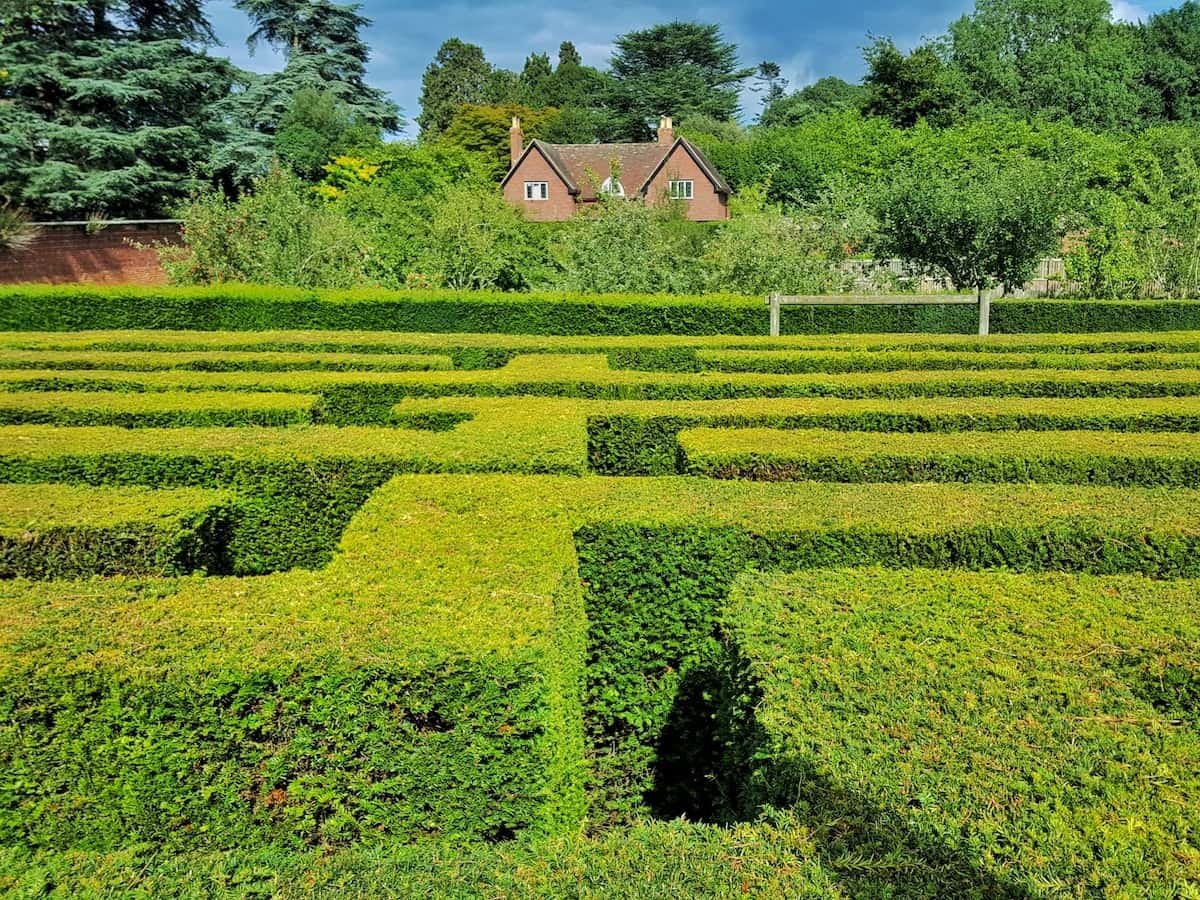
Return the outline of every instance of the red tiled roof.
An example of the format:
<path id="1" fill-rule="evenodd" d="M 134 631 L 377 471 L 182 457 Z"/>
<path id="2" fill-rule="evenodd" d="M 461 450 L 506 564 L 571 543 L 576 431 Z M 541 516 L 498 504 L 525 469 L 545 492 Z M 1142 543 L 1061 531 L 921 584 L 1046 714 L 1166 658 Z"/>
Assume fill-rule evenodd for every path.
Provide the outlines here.
<path id="1" fill-rule="evenodd" d="M 662 165 L 675 147 L 680 146 L 689 153 L 712 180 L 719 191 L 727 193 L 730 188 L 697 148 L 684 139 L 678 139 L 667 149 L 656 143 L 560 144 L 551 144 L 536 140 L 530 144 L 502 182 L 506 183 L 526 156 L 535 148 L 543 154 L 573 193 L 577 193 L 582 200 L 594 200 L 596 196 L 595 188 L 609 177 L 614 159 L 618 161 L 620 169 L 620 180 L 627 196 L 636 196 Z"/>

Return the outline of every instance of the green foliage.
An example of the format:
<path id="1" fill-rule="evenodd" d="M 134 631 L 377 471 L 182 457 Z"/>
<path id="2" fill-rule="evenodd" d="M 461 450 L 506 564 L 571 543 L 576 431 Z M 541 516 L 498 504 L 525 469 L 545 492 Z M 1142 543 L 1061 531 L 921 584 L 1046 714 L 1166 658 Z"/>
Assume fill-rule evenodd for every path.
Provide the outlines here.
<path id="1" fill-rule="evenodd" d="M 1043 117 L 1068 121 L 1080 126 L 1099 130 L 1129 128 L 1141 124 L 1140 55 L 1136 28 L 1112 22 L 1109 0 L 977 0 L 974 12 L 949 26 L 950 55 L 955 68 L 967 82 L 971 106 L 1009 111 L 1021 117 Z"/>
<path id="2" fill-rule="evenodd" d="M 800 480 L 854 482 L 927 481 L 998 482 L 1038 482 L 1172 487 L 1191 486 L 1200 476 L 1200 446 L 1191 435 L 1161 435 L 1060 432 L 992 432 L 922 435 L 839 432 L 817 429 L 787 430 L 753 428 L 749 429 L 698 429 L 681 432 L 679 441 L 687 473 L 722 478 L 746 478 L 769 481 Z"/>
<path id="3" fill-rule="evenodd" d="M 527 228 L 519 211 L 511 206 L 496 192 L 482 193 L 470 185 L 445 189 L 441 195 L 419 243 L 414 262 L 415 270 L 427 283 L 456 290 L 519 290 L 541 281 L 541 272 L 545 264 L 545 250 L 539 234 Z"/>
<path id="4" fill-rule="evenodd" d="M 738 108 L 738 93 L 742 84 L 755 70 L 738 66 L 736 45 L 724 40 L 718 25 L 674 22 L 620 35 L 611 61 L 612 83 L 605 105 L 611 110 L 621 139 L 638 141 L 651 139 L 648 124 L 665 115 L 683 120 L 698 114 L 724 121 L 735 119 Z"/>
<path id="5" fill-rule="evenodd" d="M 552 108 L 531 109 L 525 106 L 510 104 L 484 106 L 465 104 L 457 109 L 439 138 L 440 142 L 478 155 L 480 161 L 493 181 L 498 181 L 511 168 L 510 147 L 510 128 L 514 117 L 519 118 L 526 141 L 541 137 L 555 130 L 558 111 Z"/>
<path id="6" fill-rule="evenodd" d="M 869 70 L 863 81 L 866 92 L 863 109 L 870 114 L 886 118 L 899 127 L 908 128 L 924 120 L 937 127 L 952 124 L 963 114 L 963 86 L 955 71 L 944 61 L 945 49 L 933 44 L 922 44 L 905 57 L 890 39 L 879 38 L 863 52 Z"/>
<path id="7" fill-rule="evenodd" d="M 819 855 L 844 873 L 850 894 L 873 893 L 880 881 L 900 895 L 999 896 L 1083 891 L 1161 897 L 1186 895 L 1196 876 L 1195 854 L 1173 852 L 1195 842 L 1195 821 L 1175 805 L 1196 790 L 1195 756 L 1200 734 L 1147 696 L 1157 674 L 1190 669 L 1200 641 L 1194 618 L 1187 615 L 1195 583 L 1155 583 L 1143 579 L 873 570 L 751 576 L 736 588 L 724 620 L 738 673 L 727 693 L 736 743 L 729 749 L 743 760 L 744 801 L 780 804 L 811 824 Z M 1157 774 L 1150 782 L 1130 775 L 1150 769 Z"/>
<path id="8" fill-rule="evenodd" d="M 675 213 L 669 208 L 656 208 L 637 202 L 614 198 L 602 202 L 574 218 L 557 232 L 552 250 L 554 258 L 561 270 L 556 287 L 566 292 L 683 292 L 696 283 L 693 267 L 687 255 L 677 252 L 679 237 L 670 234 L 665 222 Z"/>
<path id="9" fill-rule="evenodd" d="M 173 282 L 183 284 L 218 284 L 229 281 L 264 284 L 286 284 L 312 288 L 347 288 L 363 282 L 365 249 L 360 235 L 341 215 L 326 207 L 308 186 L 285 170 L 277 169 L 256 182 L 253 191 L 232 202 L 219 193 L 200 194 L 184 211 L 183 245 L 160 247 L 159 255 Z"/>
<path id="10" fill-rule="evenodd" d="M 416 120 L 423 138 L 437 137 L 447 128 L 459 107 L 466 104 L 482 105 L 488 102 L 487 87 L 492 68 L 485 58 L 481 48 L 452 37 L 440 46 L 435 57 L 423 74 L 420 102 L 421 112 Z"/>
<path id="11" fill-rule="evenodd" d="M 881 250 L 927 268 L 944 271 L 958 288 L 982 290 L 992 284 L 1021 285 L 1030 277 L 1039 259 L 1054 249 L 1062 199 L 1052 175 L 1029 165 L 961 174 L 952 174 L 917 167 L 901 175 L 876 210 L 881 226 Z"/>
<path id="12" fill-rule="evenodd" d="M 284 165 L 307 180 L 318 180 L 330 160 L 351 150 L 370 146 L 379 142 L 378 129 L 357 118 L 352 108 L 338 101 L 332 91 L 307 88 L 298 91 L 292 96 L 291 103 L 279 123 L 279 129 L 274 137 L 276 151 Z"/>
<path id="13" fill-rule="evenodd" d="M 228 61 L 208 56 L 203 48 L 214 39 L 197 2 L 168 2 L 148 4 L 118 0 L 88 4 L 64 0 L 9 5 L 0 39 L 0 124 L 0 193 L 44 217 L 82 218 L 96 211 L 112 216 L 160 215 L 192 189 L 194 171 L 203 167 L 223 127 L 211 110 L 229 90 L 234 71 Z"/>
<path id="14" fill-rule="evenodd" d="M 198 288 L 164 288 L 14 285 L 0 290 L 0 327 L 12 330 L 68 331 L 83 328 L 221 329 L 243 331 L 267 328 L 587 335 L 618 334 L 763 335 L 767 312 L 762 296 L 714 295 L 591 295 L 594 284 L 572 293 L 497 294 L 426 291 L 313 291 L 225 284 Z M 1200 304 L 1190 301 L 1102 301 L 1001 299 L 992 303 L 992 324 L 995 335 L 1046 332 L 1170 331 L 1200 327 Z M 876 306 L 788 308 L 782 321 L 784 334 L 919 332 L 938 334 L 974 333 L 976 310 L 966 306 Z M 222 224 L 230 209 L 214 200 Z M 213 254 L 222 266 L 230 259 L 222 252 Z"/>
<path id="15" fill-rule="evenodd" d="M 0 252 L 15 254 L 29 249 L 39 232 L 26 211 L 5 202 L 0 208 Z"/>
<path id="16" fill-rule="evenodd" d="M 63 485 L 5 485 L 0 485 L 0 578 L 60 579 L 118 575 L 167 576 L 202 570 L 215 575 L 229 571 L 227 547 L 236 513 L 225 494 L 198 489 L 152 490 L 141 488 L 86 488 Z"/>
<path id="17" fill-rule="evenodd" d="M 760 125 L 767 127 L 794 126 L 826 113 L 862 109 L 867 99 L 867 90 L 861 85 L 851 84 L 837 77 L 826 76 L 790 94 L 780 96 L 766 103 L 758 121 Z"/>

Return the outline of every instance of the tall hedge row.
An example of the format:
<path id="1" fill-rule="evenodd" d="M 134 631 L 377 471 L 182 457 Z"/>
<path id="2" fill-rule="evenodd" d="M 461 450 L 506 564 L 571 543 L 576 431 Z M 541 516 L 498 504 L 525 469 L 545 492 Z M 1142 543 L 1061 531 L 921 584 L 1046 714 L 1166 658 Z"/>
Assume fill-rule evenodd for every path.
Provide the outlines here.
<path id="1" fill-rule="evenodd" d="M 0 289 L 0 330 L 171 329 L 224 330 L 313 329 L 590 335 L 657 334 L 764 334 L 767 326 L 767 309 L 763 298 L 712 295 L 690 298 L 659 296 L 595 296 L 366 292 L 337 293 L 237 286 L 202 288 L 122 288 L 17 286 Z M 1200 328 L 1200 303 L 1181 301 L 1075 301 L 1010 299 L 993 302 L 991 323 L 995 333 L 1054 332 L 1151 331 Z M 784 333 L 869 332 L 972 333 L 977 325 L 975 309 L 970 305 L 823 306 L 788 308 L 783 315 Z"/>

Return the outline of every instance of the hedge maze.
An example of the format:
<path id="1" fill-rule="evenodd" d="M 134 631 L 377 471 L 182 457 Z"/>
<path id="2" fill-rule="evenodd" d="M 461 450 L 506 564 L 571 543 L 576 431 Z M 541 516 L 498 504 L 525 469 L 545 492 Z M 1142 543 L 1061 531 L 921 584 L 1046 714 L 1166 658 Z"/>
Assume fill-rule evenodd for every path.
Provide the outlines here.
<path id="1" fill-rule="evenodd" d="M 0 888 L 11 891 L 210 887 L 229 893 L 338 893 L 359 878 L 421 896 L 1195 896 L 1200 879 L 1200 332 L 964 336 L 827 334 L 786 338 L 545 336 L 353 331 L 11 331 L 0 335 Z"/>

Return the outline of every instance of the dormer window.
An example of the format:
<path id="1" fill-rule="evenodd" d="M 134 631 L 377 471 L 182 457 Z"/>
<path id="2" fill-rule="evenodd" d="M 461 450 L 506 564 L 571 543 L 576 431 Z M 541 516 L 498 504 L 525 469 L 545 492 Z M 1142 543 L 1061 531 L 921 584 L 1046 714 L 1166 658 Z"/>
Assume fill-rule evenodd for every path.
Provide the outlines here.
<path id="1" fill-rule="evenodd" d="M 530 201 L 546 201 L 548 198 L 548 183 L 544 181 L 525 181 L 525 200 Z"/>
<path id="2" fill-rule="evenodd" d="M 626 195 L 622 184 L 619 180 L 615 181 L 610 177 L 604 180 L 600 187 L 600 193 L 612 197 L 624 198 Z"/>

